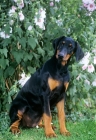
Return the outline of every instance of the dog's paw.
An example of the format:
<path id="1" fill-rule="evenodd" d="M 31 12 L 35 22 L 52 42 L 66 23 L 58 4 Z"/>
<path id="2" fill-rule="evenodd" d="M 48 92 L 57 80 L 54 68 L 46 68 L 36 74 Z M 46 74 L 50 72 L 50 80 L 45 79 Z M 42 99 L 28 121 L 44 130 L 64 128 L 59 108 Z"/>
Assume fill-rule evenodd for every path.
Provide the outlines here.
<path id="1" fill-rule="evenodd" d="M 57 137 L 57 136 L 54 131 L 49 131 L 51 132 L 46 132 L 46 137 L 51 137 L 49 138 L 53 137 Z"/>
<path id="2" fill-rule="evenodd" d="M 65 136 L 70 136 L 71 135 L 69 131 L 67 130 L 63 131 L 61 131 L 61 134 Z"/>
<path id="3" fill-rule="evenodd" d="M 13 134 L 20 134 L 21 133 L 19 129 L 16 127 L 11 127 L 10 129 Z"/>
<path id="4" fill-rule="evenodd" d="M 38 127 L 40 128 L 44 128 L 44 125 L 43 124 L 39 124 Z"/>

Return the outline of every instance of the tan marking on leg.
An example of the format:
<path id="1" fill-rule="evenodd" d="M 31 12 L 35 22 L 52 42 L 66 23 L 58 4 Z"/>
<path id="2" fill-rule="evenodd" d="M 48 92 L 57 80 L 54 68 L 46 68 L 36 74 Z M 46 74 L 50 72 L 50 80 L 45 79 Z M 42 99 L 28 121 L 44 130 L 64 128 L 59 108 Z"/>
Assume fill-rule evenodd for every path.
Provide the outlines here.
<path id="1" fill-rule="evenodd" d="M 52 128 L 51 123 L 51 117 L 44 113 L 43 116 L 44 125 L 46 137 L 56 137 L 56 135 Z"/>
<path id="2" fill-rule="evenodd" d="M 43 117 L 38 124 L 38 125 L 40 128 L 44 127 L 43 121 Z M 56 128 L 51 122 L 52 129 L 55 130 Z"/>
<path id="3" fill-rule="evenodd" d="M 48 84 L 50 88 L 51 91 L 60 85 L 60 82 L 51 78 L 48 79 Z"/>
<path id="4" fill-rule="evenodd" d="M 43 118 L 41 118 L 40 123 L 39 121 L 38 126 L 41 127 L 39 128 L 44 127 L 43 120 Z"/>
<path id="5" fill-rule="evenodd" d="M 69 82 L 64 82 L 65 91 L 66 89 L 67 91 L 68 85 L 69 87 Z"/>
<path id="6" fill-rule="evenodd" d="M 10 130 L 13 132 L 11 133 L 17 134 L 15 133 L 20 133 L 20 130 L 18 129 L 20 122 L 22 118 L 23 113 L 20 111 L 18 111 L 17 116 L 18 116 L 18 120 L 13 123 L 10 127 Z"/>
<path id="7" fill-rule="evenodd" d="M 60 133 L 66 136 L 69 136 L 70 134 L 70 132 L 66 129 L 65 122 L 65 117 L 64 104 L 64 99 L 61 100 L 61 101 L 57 103 L 58 117 L 60 128 Z"/>

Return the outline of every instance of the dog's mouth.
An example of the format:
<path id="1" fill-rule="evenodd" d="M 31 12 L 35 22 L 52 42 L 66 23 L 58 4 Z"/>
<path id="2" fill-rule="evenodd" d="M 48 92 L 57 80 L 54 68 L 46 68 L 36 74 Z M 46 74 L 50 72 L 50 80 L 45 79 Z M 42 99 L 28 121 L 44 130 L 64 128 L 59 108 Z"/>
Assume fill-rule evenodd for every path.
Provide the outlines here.
<path id="1" fill-rule="evenodd" d="M 64 67 L 65 63 L 66 65 L 68 61 L 71 56 L 72 55 L 66 54 L 68 55 L 62 56 L 62 57 L 58 55 L 57 60 L 58 58 L 58 62 L 62 64 Z"/>
<path id="2" fill-rule="evenodd" d="M 65 63 L 69 60 L 61 60 L 61 62 L 65 62 Z"/>
<path id="3" fill-rule="evenodd" d="M 58 50 L 57 51 L 56 58 L 59 60 L 57 61 L 63 65 L 67 64 L 67 62 L 71 56 L 72 54 L 63 53 Z"/>
<path id="4" fill-rule="evenodd" d="M 61 63 L 64 67 L 65 63 L 66 65 L 68 60 L 63 60 L 62 58 Z"/>
<path id="5" fill-rule="evenodd" d="M 65 66 L 63 65 L 67 64 L 68 59 L 65 59 L 65 57 L 59 58 L 61 57 L 58 57 L 58 61 L 61 65 Z"/>
<path id="6" fill-rule="evenodd" d="M 59 56 L 58 54 L 58 59 L 61 61 L 65 62 L 69 60 L 67 59 L 69 59 L 71 55 L 69 54 L 64 55 L 66 56 Z"/>

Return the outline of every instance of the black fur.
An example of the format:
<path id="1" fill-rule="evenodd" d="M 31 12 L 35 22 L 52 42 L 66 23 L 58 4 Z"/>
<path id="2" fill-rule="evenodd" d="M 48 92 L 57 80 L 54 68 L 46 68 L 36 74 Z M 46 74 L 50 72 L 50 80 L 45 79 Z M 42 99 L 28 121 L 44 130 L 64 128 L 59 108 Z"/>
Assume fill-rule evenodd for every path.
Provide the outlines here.
<path id="1" fill-rule="evenodd" d="M 60 56 L 63 55 L 71 55 L 72 53 L 75 54 L 76 58 L 77 61 L 81 59 L 84 55 L 84 54 L 81 48 L 78 44 L 79 43 L 75 42 L 72 38 L 63 36 L 59 38 L 58 38 L 53 41 L 53 46 L 55 50 L 55 52 L 51 59 L 50 59 L 38 70 L 34 73 L 22 88 L 19 92 L 17 96 L 13 101 L 10 110 L 9 115 L 11 120 L 11 124 L 15 122 L 18 118 L 17 116 L 18 110 L 23 111 L 21 112 L 26 116 L 28 116 L 24 118 L 22 118 L 21 123 L 23 126 L 32 127 L 36 126 L 42 117 L 44 112 L 45 113 L 49 116 L 50 116 L 50 108 L 54 107 L 58 102 L 64 98 L 65 94 L 65 90 L 64 83 L 70 81 L 70 75 L 69 77 L 68 67 L 70 59 L 70 58 L 67 60 L 63 60 L 65 56 Z M 50 78 L 60 81 L 60 85 L 56 87 L 51 92 L 48 82 L 48 78 Z M 28 117 L 31 119 L 30 120 L 24 119 Z M 57 55 L 57 50 L 59 50 L 59 52 Z"/>

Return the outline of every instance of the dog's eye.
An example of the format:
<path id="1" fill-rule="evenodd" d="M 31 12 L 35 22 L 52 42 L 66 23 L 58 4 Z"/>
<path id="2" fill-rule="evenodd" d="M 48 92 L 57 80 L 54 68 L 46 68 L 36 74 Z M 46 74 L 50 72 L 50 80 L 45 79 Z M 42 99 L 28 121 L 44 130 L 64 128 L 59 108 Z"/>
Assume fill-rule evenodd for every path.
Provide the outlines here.
<path id="1" fill-rule="evenodd" d="M 65 41 L 63 41 L 62 44 L 65 44 Z"/>
<path id="2" fill-rule="evenodd" d="M 69 47 L 72 47 L 72 44 L 70 42 Z"/>

